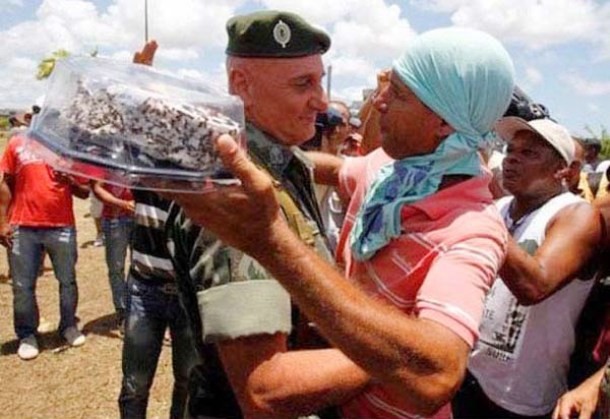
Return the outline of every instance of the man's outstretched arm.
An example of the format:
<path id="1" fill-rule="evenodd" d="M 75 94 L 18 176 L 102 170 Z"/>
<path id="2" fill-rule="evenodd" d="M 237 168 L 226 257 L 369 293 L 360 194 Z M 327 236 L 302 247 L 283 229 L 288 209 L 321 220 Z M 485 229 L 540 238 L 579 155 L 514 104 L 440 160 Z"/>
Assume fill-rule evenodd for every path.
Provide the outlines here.
<path id="1" fill-rule="evenodd" d="M 242 187 L 223 188 L 205 195 L 171 194 L 171 198 L 177 200 L 190 218 L 215 233 L 224 242 L 256 257 L 288 291 L 299 306 L 329 340 L 376 381 L 382 383 L 398 397 L 407 402 L 413 411 L 422 414 L 431 414 L 448 402 L 461 382 L 466 365 L 469 349 L 467 343 L 447 328 L 435 322 L 409 316 L 386 304 L 370 297 L 348 281 L 332 266 L 326 262 L 294 235 L 281 216 L 279 205 L 275 199 L 272 181 L 251 163 L 230 137 L 224 136 L 218 142 L 218 150 L 225 164 L 242 182 Z"/>
<path id="2" fill-rule="evenodd" d="M 559 212 L 547 228 L 545 240 L 533 255 L 529 254 L 519 246 L 515 240 L 510 238 L 506 260 L 500 271 L 500 275 L 502 279 L 521 304 L 528 305 L 537 303 L 547 298 L 573 279 L 598 250 L 602 236 L 602 226 L 600 213 L 588 203 L 578 203 L 569 206 Z"/>
<path id="3" fill-rule="evenodd" d="M 223 366 L 245 417 L 259 418 L 296 417 L 310 415 L 327 407 L 339 405 L 364 391 L 370 380 L 368 375 L 337 349 L 329 349 L 286 351 L 286 334 L 277 333 L 273 335 L 263 334 L 222 341 L 217 344 Z"/>

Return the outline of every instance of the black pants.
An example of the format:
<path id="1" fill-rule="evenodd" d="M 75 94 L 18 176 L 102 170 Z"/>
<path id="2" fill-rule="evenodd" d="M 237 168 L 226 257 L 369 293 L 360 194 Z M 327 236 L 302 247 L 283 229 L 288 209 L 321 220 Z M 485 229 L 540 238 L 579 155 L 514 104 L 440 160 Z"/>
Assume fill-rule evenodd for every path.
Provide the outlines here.
<path id="1" fill-rule="evenodd" d="M 453 414 L 455 419 L 550 419 L 553 412 L 540 416 L 524 416 L 508 411 L 497 405 L 486 396 L 475 377 L 468 371 L 464 381 L 452 401 L 452 406 Z"/>

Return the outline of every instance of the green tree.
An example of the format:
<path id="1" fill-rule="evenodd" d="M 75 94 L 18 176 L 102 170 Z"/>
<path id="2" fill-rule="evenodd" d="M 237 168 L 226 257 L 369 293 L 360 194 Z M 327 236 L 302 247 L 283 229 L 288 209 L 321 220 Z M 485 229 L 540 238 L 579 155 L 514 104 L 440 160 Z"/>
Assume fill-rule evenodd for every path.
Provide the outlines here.
<path id="1" fill-rule="evenodd" d="M 47 79 L 51 74 L 55 66 L 57 60 L 68 57 L 71 54 L 66 50 L 60 49 L 53 52 L 50 57 L 45 58 L 39 63 L 38 67 L 38 71 L 35 77 L 39 80 Z"/>
<path id="2" fill-rule="evenodd" d="M 66 58 L 70 56 L 70 52 L 64 49 L 60 49 L 53 52 L 50 57 L 45 58 L 39 63 L 38 67 L 38 71 L 36 77 L 38 80 L 42 80 L 48 78 L 51 74 L 55 66 L 57 60 L 60 59 Z M 96 57 L 98 54 L 98 50 L 97 48 L 90 53 L 90 57 Z"/>
<path id="3" fill-rule="evenodd" d="M 0 130 L 7 130 L 9 127 L 9 118 L 5 116 L 0 116 Z"/>

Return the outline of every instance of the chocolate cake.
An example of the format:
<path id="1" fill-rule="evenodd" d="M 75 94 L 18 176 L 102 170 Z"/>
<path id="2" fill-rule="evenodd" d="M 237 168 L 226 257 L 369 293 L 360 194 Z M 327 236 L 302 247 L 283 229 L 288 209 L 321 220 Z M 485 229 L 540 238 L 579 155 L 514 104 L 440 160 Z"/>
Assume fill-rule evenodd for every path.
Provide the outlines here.
<path id="1" fill-rule="evenodd" d="M 117 84 L 96 88 L 80 82 L 71 103 L 59 111 L 58 118 L 69 125 L 69 140 L 72 148 L 102 157 L 124 159 L 139 167 L 184 169 L 205 172 L 207 168 L 220 166 L 214 149 L 214 139 L 221 134 L 226 133 L 236 136 L 240 131 L 239 124 L 211 107 L 202 105 L 178 103 L 135 87 Z"/>

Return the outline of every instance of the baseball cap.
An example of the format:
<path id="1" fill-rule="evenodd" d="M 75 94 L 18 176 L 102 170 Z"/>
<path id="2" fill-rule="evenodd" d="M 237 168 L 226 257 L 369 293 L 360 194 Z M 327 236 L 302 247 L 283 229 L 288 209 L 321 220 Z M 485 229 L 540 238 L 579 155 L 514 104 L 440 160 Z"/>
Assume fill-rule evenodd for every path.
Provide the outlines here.
<path id="1" fill-rule="evenodd" d="M 566 128 L 559 124 L 549 119 L 539 119 L 528 121 L 518 117 L 506 117 L 499 120 L 495 126 L 495 130 L 503 139 L 507 140 L 511 138 L 519 131 L 529 131 L 536 134 L 554 148 L 558 152 L 568 165 L 574 160 L 575 148 L 574 142 L 570 134 Z"/>

